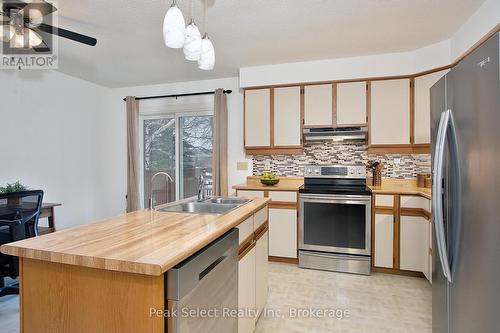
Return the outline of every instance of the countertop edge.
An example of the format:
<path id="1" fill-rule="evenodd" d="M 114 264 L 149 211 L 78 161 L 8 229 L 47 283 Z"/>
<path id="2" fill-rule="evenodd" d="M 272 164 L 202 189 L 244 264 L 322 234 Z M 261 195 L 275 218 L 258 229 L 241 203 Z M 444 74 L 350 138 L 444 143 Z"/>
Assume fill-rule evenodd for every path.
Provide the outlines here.
<path id="1" fill-rule="evenodd" d="M 178 256 L 173 260 L 163 265 L 155 263 L 150 263 L 113 259 L 99 258 L 77 254 L 70 254 L 33 248 L 29 248 L 16 245 L 3 244 L 0 248 L 0 252 L 9 255 L 30 259 L 70 265 L 97 269 L 154 276 L 159 276 L 215 240 L 231 229 L 237 226 L 243 221 L 253 214 L 267 205 L 270 200 L 269 198 L 261 198 L 252 211 L 235 217 L 234 221 L 219 229 L 213 234 L 208 236 L 194 245 L 187 251 L 180 252 Z M 234 211 L 227 214 L 236 213 Z M 222 214 L 220 217 L 226 216 Z"/>
<path id="2" fill-rule="evenodd" d="M 399 190 L 379 189 L 373 189 L 368 186 L 368 187 L 372 193 L 373 194 L 387 194 L 412 195 L 418 195 L 425 198 L 430 200 L 432 199 L 432 195 L 428 193 L 417 190 L 419 189 L 413 190 Z"/>

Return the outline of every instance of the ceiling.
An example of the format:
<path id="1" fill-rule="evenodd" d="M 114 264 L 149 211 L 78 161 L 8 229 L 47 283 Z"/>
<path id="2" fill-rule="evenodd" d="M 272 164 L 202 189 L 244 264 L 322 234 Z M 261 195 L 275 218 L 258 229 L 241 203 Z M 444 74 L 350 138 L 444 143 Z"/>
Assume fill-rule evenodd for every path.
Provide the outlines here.
<path id="1" fill-rule="evenodd" d="M 237 76 L 239 67 L 405 51 L 416 49 L 449 38 L 485 0 L 213 0 L 209 0 L 207 29 L 215 46 L 217 59 L 215 70 L 206 72 L 198 69 L 196 63 L 185 61 L 181 50 L 168 49 L 164 44 L 162 34 L 162 22 L 171 0 L 58 0 L 59 23 L 61 27 L 89 35 L 98 39 L 97 47 L 90 47 L 62 39 L 59 40 L 59 71 L 109 87 L 117 87 L 152 84 Z M 195 0 L 195 19 L 201 28 L 203 12 L 201 0 Z M 177 0 L 187 20 L 190 0 Z"/>

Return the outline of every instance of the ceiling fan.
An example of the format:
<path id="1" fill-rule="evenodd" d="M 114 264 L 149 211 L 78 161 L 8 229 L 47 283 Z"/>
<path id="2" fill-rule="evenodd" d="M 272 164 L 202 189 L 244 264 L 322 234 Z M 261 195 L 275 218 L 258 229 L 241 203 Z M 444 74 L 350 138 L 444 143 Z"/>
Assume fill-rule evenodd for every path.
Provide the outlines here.
<path id="1" fill-rule="evenodd" d="M 44 23 L 44 17 L 58 10 L 51 4 L 43 0 L 29 2 L 25 2 L 18 0 L 0 0 L 2 4 L 0 11 L 0 39 L 4 42 L 11 42 L 12 47 L 24 48 L 26 47 L 35 49 L 37 51 L 43 51 L 48 50 L 48 47 L 39 33 L 47 33 L 88 45 L 93 46 L 97 45 L 97 40 L 91 37 Z"/>

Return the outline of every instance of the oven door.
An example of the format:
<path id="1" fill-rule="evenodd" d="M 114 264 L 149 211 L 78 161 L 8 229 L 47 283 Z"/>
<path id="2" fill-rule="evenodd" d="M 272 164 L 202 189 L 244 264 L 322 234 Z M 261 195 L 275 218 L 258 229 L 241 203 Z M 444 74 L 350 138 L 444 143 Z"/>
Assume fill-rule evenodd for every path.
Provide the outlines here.
<path id="1" fill-rule="evenodd" d="M 306 250 L 341 253 L 371 256 L 371 196 L 345 195 L 326 195 L 300 194 L 299 229 L 299 249 Z"/>

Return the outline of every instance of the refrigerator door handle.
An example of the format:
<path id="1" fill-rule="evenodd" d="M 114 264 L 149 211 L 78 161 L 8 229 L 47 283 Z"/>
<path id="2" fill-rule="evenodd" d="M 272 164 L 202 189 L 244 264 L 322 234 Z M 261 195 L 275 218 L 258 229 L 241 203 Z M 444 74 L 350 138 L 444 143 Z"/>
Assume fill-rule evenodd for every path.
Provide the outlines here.
<path id="1" fill-rule="evenodd" d="M 455 224 L 457 229 L 460 222 L 460 213 L 461 205 L 460 198 L 461 184 L 459 168 L 458 148 L 458 144 L 455 127 L 451 110 L 442 111 L 437 135 L 434 159 L 432 198 L 432 204 L 436 237 L 440 260 L 444 275 L 451 284 L 452 277 L 445 235 L 444 224 L 443 199 L 443 190 L 442 183 L 444 168 L 444 161 L 445 147 L 448 138 L 450 157 L 450 162 L 453 164 L 451 177 L 452 175 L 453 188 L 456 192 L 452 196 L 453 201 L 452 207 L 458 211 L 452 215 L 456 220 L 451 222 Z"/>

